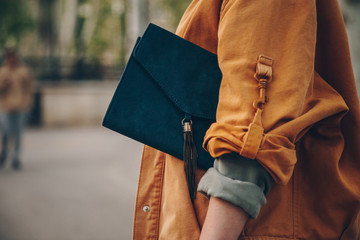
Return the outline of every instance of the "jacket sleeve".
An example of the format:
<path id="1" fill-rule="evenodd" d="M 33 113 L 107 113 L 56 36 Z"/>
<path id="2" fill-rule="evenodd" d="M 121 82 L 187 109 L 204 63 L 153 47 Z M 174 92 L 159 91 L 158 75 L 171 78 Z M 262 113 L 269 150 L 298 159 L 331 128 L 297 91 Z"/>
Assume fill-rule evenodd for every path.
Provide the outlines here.
<path id="1" fill-rule="evenodd" d="M 223 75 L 219 96 L 216 121 L 208 130 L 204 139 L 204 148 L 215 158 L 231 152 L 236 152 L 245 157 L 258 160 L 270 174 L 277 183 L 286 184 L 291 177 L 296 160 L 295 144 L 313 122 L 306 116 L 307 108 L 305 102 L 314 77 L 314 65 L 316 38 L 316 13 L 315 0 L 300 1 L 292 0 L 224 0 L 220 16 L 218 34 L 218 55 L 219 65 Z M 266 104 L 260 109 L 254 108 L 254 101 L 259 99 L 260 94 L 259 83 L 254 76 L 260 55 L 272 60 L 271 69 L 272 77 L 265 90 L 267 98 Z"/>

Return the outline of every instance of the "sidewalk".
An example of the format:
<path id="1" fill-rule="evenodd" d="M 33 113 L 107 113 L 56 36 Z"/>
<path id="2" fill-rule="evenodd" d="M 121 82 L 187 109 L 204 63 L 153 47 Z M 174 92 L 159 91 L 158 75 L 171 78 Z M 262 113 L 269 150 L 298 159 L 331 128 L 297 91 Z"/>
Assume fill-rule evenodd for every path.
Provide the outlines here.
<path id="1" fill-rule="evenodd" d="M 124 240 L 131 239 L 132 219 L 142 145 L 107 129 L 97 128 L 29 130 L 25 132 L 23 144 L 23 171 L 15 172 L 8 166 L 0 171 L 0 240 Z"/>

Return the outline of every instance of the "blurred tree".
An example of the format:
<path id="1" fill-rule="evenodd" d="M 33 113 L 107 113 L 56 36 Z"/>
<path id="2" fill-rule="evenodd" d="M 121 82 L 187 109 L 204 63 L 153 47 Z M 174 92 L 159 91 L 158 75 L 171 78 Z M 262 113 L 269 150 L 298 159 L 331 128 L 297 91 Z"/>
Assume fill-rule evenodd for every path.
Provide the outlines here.
<path id="1" fill-rule="evenodd" d="M 110 12 L 109 9 L 109 1 L 107 0 L 100 1 L 86 0 L 77 0 L 78 9 L 77 14 L 73 40 L 74 64 L 74 68 L 70 78 L 79 79 L 96 79 L 101 78 L 101 69 L 100 64 L 101 54 L 107 46 L 107 41 L 102 38 L 97 39 L 97 34 L 98 26 L 101 26 L 103 21 Z"/>
<path id="2" fill-rule="evenodd" d="M 27 32 L 31 31 L 35 29 L 35 23 L 34 19 L 29 10 L 29 1 L 25 0 L 1 0 L 0 3 L 0 47 L 4 47 L 10 40 L 14 42 L 10 44 L 18 45 L 20 41 L 22 36 Z"/>
<path id="3" fill-rule="evenodd" d="M 87 18 L 89 14 L 89 10 L 88 9 L 89 5 L 87 4 L 88 0 L 78 0 L 78 4 L 80 5 L 79 10 L 79 14 L 77 15 L 77 19 L 75 27 L 74 37 L 75 55 L 78 60 L 83 59 L 85 54 L 86 47 L 85 46 L 83 34 L 84 26 Z"/>
<path id="4" fill-rule="evenodd" d="M 128 51 L 132 49 L 133 43 L 138 36 L 142 34 L 149 21 L 164 23 L 164 27 L 176 26 L 180 19 L 185 9 L 191 0 L 79 0 L 0 0 L 0 50 L 8 41 L 19 45 L 22 40 L 21 50 L 34 57 L 30 62 L 37 68 L 39 77 L 45 79 L 96 78 L 100 75 L 88 72 L 95 69 L 116 68 L 125 64 Z M 23 35 L 34 29 L 33 34 Z"/>
<path id="5" fill-rule="evenodd" d="M 138 27 L 139 33 L 143 33 L 147 26 L 149 22 L 149 10 L 150 12 L 149 5 L 149 0 L 135 0 L 137 6 L 136 6 L 138 14 L 138 18 L 139 18 L 138 22 L 139 26 Z"/>
<path id="6" fill-rule="evenodd" d="M 185 10 L 191 1 L 192 0 L 161 0 L 160 2 L 171 12 L 172 18 L 172 22 L 175 27 L 179 22 Z"/>
<path id="7" fill-rule="evenodd" d="M 340 6 L 341 6 L 347 30 L 348 35 L 352 61 L 355 77 L 357 81 L 357 90 L 360 97 L 360 0 L 339 0 Z"/>
<path id="8" fill-rule="evenodd" d="M 45 56 L 48 57 L 53 57 L 54 55 L 55 46 L 57 41 L 56 37 L 57 33 L 55 26 L 55 22 L 56 22 L 54 11 L 55 5 L 56 0 L 39 0 L 39 10 L 40 8 L 39 15 L 39 36 L 41 40 L 45 45 Z"/>
<path id="9" fill-rule="evenodd" d="M 76 69 L 77 73 L 73 76 L 85 75 L 81 71 L 86 71 L 93 77 L 97 77 L 100 73 L 99 65 L 108 67 L 118 65 L 123 65 L 124 63 L 125 42 L 126 28 L 125 24 L 126 4 L 126 0 L 104 0 L 100 1 L 96 0 L 78 0 L 78 12 L 76 25 L 74 35 L 74 47 L 76 62 Z M 89 72 L 89 65 L 90 63 L 93 67 L 98 66 L 97 73 Z M 104 74 L 108 75 L 106 71 Z"/>
<path id="10" fill-rule="evenodd" d="M 58 26 L 58 36 L 59 52 L 59 56 L 65 60 L 66 62 L 66 58 L 72 45 L 72 41 L 74 36 L 74 30 L 76 26 L 78 9 L 78 0 L 61 0 L 56 4 L 58 4 L 57 8 L 59 13 L 58 14 L 57 24 Z"/>
<path id="11" fill-rule="evenodd" d="M 119 62 L 121 66 L 124 66 L 125 64 L 126 59 L 125 58 L 127 49 L 126 48 L 126 11 L 128 7 L 128 4 L 126 0 L 122 0 L 122 8 L 120 12 L 119 10 L 120 16 L 120 39 L 121 43 L 120 48 Z"/>
<path id="12" fill-rule="evenodd" d="M 112 54 L 119 55 L 119 52 L 114 50 L 119 48 L 122 42 L 116 42 L 114 45 L 114 40 L 119 38 L 122 31 L 121 26 L 123 25 L 122 21 L 123 21 L 122 17 L 124 13 L 125 6 L 124 1 L 120 0 L 104 0 L 100 2 L 97 20 L 95 23 L 93 34 L 88 39 L 89 44 L 88 48 L 87 55 L 90 61 L 95 62 L 99 61 L 103 58 L 107 51 L 111 51 Z"/>
<path id="13" fill-rule="evenodd" d="M 109 16 L 111 16 L 111 4 L 109 0 L 104 0 L 100 3 L 98 15 L 93 34 L 90 39 L 88 52 L 89 60 L 93 62 L 99 62 L 100 59 L 103 54 L 109 46 L 110 42 L 109 35 L 108 37 L 106 22 Z"/>
<path id="14" fill-rule="evenodd" d="M 42 74 L 44 78 L 53 79 L 57 79 L 61 78 L 60 68 L 60 64 L 59 60 L 56 55 L 56 51 L 58 42 L 57 40 L 58 30 L 56 24 L 56 4 L 57 0 L 38 0 L 39 11 L 38 22 L 38 38 L 39 44 L 38 48 L 42 50 L 42 60 L 40 65 L 43 70 Z"/>
<path id="15" fill-rule="evenodd" d="M 149 0 L 127 0 L 128 8 L 127 6 L 126 19 L 126 31 L 127 47 L 126 58 L 128 58 L 135 43 L 137 38 L 142 35 L 149 21 Z"/>

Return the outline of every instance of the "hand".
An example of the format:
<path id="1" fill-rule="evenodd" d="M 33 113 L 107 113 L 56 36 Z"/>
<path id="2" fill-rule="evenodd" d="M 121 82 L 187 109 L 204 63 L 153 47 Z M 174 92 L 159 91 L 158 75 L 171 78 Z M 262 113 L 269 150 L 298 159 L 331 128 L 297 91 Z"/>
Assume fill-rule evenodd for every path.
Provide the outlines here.
<path id="1" fill-rule="evenodd" d="M 241 208 L 221 199 L 215 197 L 211 197 L 204 225 L 201 232 L 200 240 L 237 240 L 240 235 L 241 231 L 243 230 L 244 226 L 248 219 L 248 214 Z"/>

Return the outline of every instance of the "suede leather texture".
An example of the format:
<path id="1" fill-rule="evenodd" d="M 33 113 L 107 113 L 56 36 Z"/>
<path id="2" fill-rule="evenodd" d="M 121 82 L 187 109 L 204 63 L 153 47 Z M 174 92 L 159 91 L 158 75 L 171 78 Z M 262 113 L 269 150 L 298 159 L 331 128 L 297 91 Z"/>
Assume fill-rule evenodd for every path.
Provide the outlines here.
<path id="1" fill-rule="evenodd" d="M 203 169 L 209 169 L 213 164 L 214 159 L 202 147 L 203 139 L 207 130 L 215 120 L 220 84 L 222 75 L 218 65 L 216 55 L 153 24 L 150 24 L 142 37 L 138 40 L 119 83 L 104 119 L 103 125 L 118 132 L 176 157 L 182 159 L 184 141 L 182 130 L 182 119 L 191 117 L 194 140 L 198 154 L 198 166 Z"/>

